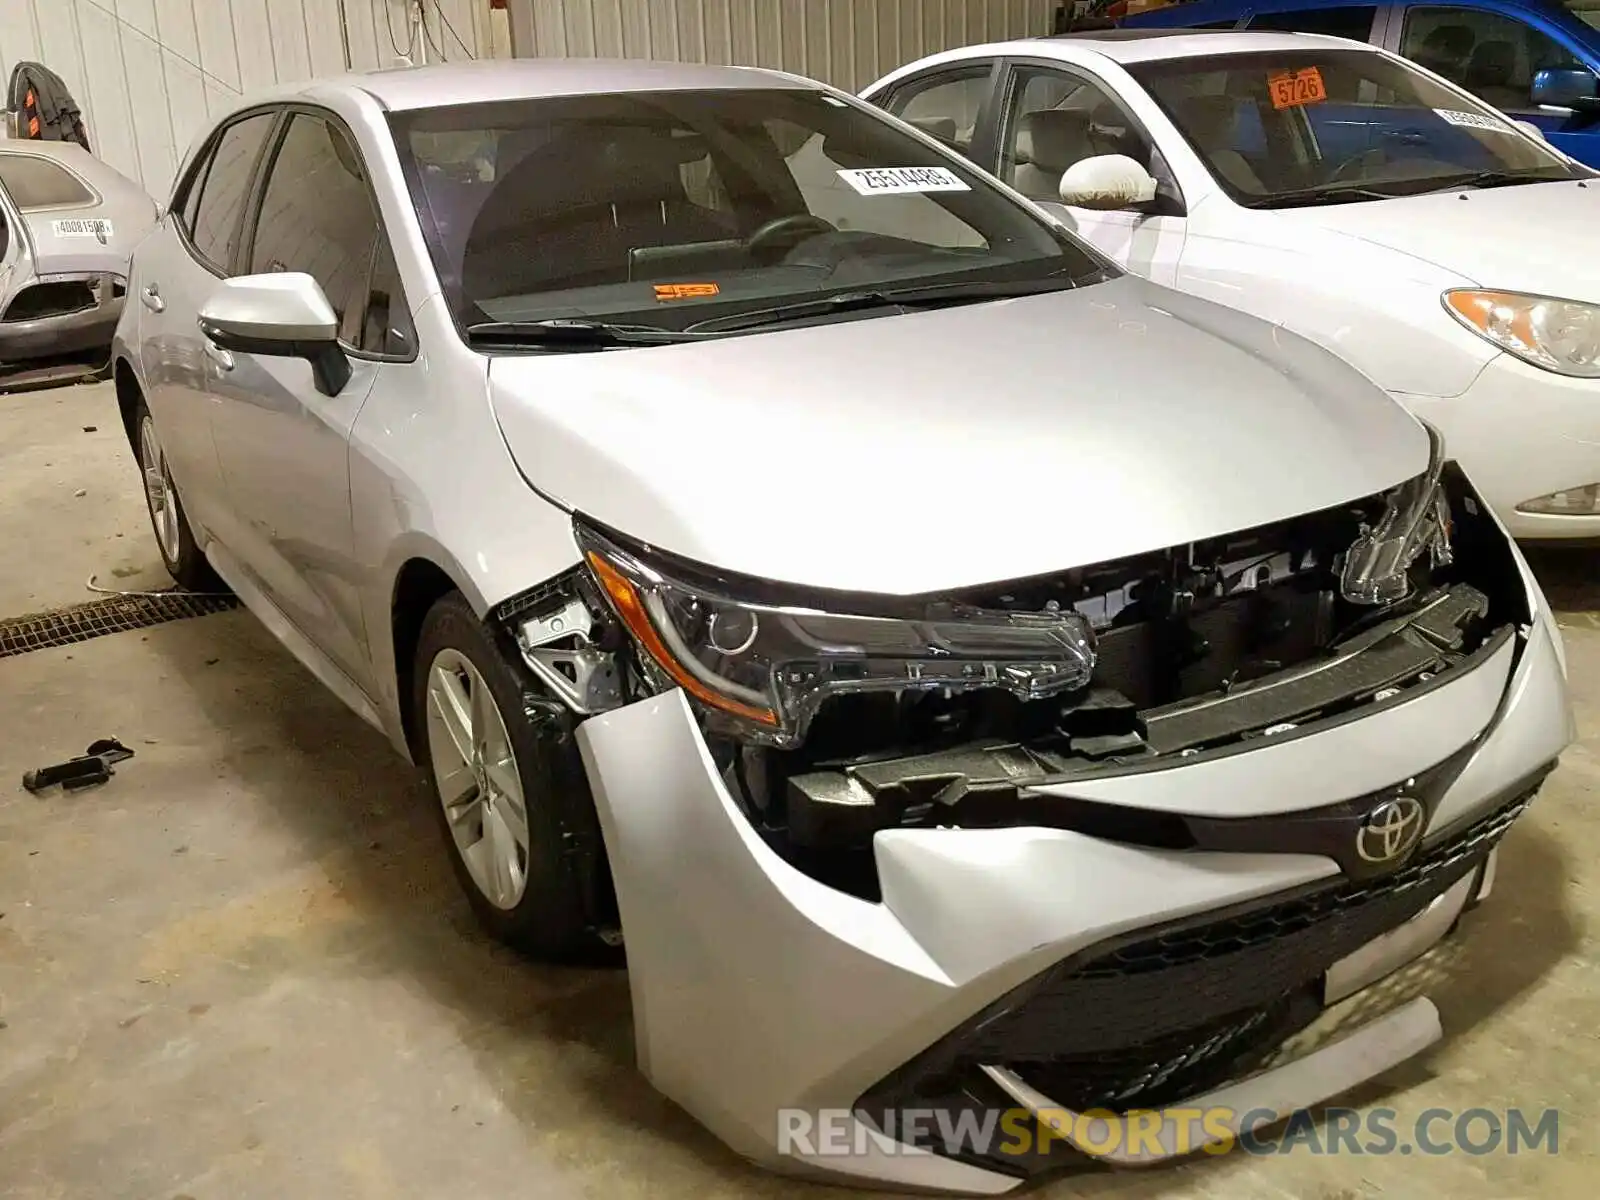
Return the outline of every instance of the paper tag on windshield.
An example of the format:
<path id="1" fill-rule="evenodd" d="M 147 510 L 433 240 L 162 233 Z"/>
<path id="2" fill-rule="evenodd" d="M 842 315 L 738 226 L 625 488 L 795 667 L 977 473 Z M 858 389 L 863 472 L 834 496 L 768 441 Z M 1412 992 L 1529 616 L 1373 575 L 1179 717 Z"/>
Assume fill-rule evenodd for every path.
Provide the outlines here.
<path id="1" fill-rule="evenodd" d="M 61 238 L 73 238 L 77 237 L 96 238 L 103 241 L 114 233 L 111 220 L 99 219 L 61 219 L 54 221 L 52 226 L 54 235 Z"/>
<path id="2" fill-rule="evenodd" d="M 885 168 L 841 169 L 836 173 L 861 195 L 901 194 L 952 191 L 970 191 L 970 187 L 946 167 L 886 167 Z"/>
<path id="3" fill-rule="evenodd" d="M 1456 126 L 1482 129 L 1504 133 L 1513 133 L 1513 129 L 1505 123 L 1487 115 L 1446 109 L 1434 109 L 1435 114 L 1448 123 Z"/>

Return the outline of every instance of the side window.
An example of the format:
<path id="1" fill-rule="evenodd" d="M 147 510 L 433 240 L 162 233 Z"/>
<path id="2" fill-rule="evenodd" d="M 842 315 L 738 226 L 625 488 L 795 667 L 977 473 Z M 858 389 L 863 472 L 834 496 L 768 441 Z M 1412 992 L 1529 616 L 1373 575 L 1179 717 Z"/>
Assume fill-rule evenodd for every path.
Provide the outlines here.
<path id="1" fill-rule="evenodd" d="M 1531 88 L 1534 73 L 1545 68 L 1580 67 L 1584 64 L 1553 39 L 1519 20 L 1491 12 L 1456 7 L 1416 6 L 1407 10 L 1399 53 L 1474 93 L 1490 105 L 1506 111 L 1533 111 Z"/>
<path id="2" fill-rule="evenodd" d="M 1066 169 L 1084 158 L 1113 154 L 1126 155 L 1159 175 L 1149 138 L 1098 83 L 1057 69 L 1019 70 L 1008 101 L 1001 138 L 999 176 L 1031 199 L 1058 201 L 1060 180 Z"/>
<path id="3" fill-rule="evenodd" d="M 1340 37 L 1363 42 L 1369 41 L 1377 11 L 1376 6 L 1343 6 L 1256 14 L 1248 23 L 1247 28 L 1274 31 L 1304 32 Z"/>
<path id="4" fill-rule="evenodd" d="M 9 193 L 18 209 L 24 211 L 89 204 L 94 200 L 93 194 L 77 177 L 59 165 L 41 156 L 18 154 L 0 153 L 0 181 Z"/>
<path id="5" fill-rule="evenodd" d="M 892 92 L 883 106 L 892 114 L 912 124 L 965 156 L 970 157 L 976 126 L 984 101 L 988 95 L 992 63 L 967 65 L 955 72 L 924 77 L 908 82 Z"/>
<path id="6" fill-rule="evenodd" d="M 203 179 L 196 175 L 197 187 L 191 188 L 198 198 L 186 228 L 192 243 L 201 256 L 221 270 L 230 267 L 236 249 L 241 216 L 259 152 L 275 118 L 274 113 L 257 113 L 228 126 L 217 140 Z"/>
<path id="7" fill-rule="evenodd" d="M 263 194 L 250 257 L 250 273 L 294 271 L 310 274 L 320 285 L 340 322 L 342 336 L 354 346 L 362 308 L 380 223 L 357 154 L 344 131 L 320 117 L 298 112 L 291 118 L 275 156 Z"/>

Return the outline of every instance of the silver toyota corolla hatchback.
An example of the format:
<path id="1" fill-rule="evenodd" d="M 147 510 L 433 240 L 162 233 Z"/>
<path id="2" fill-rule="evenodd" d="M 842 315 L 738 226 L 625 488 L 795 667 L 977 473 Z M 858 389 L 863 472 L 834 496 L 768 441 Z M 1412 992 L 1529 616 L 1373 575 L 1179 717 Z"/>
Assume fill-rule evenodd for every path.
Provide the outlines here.
<path id="1" fill-rule="evenodd" d="M 751 1159 L 818 1175 L 986 1194 L 1114 1140 L 1127 1113 L 1179 1103 L 1310 1104 L 1369 1077 L 1441 1036 L 1426 998 L 1385 1013 L 1307 1058 L 1262 1069 L 1290 1033 L 1434 943 L 1490 888 L 1496 842 L 1527 806 L 1572 735 L 1559 634 L 1525 563 L 1435 436 L 1350 366 L 1271 324 L 1126 276 L 1027 202 L 907 125 L 814 82 L 756 69 L 530 60 L 377 74 L 289 90 L 241 105 L 191 152 L 162 225 L 137 251 L 115 355 L 118 392 L 166 565 L 187 586 L 222 578 L 308 668 L 430 775 L 446 845 L 473 906 L 494 934 L 547 958 L 615 957 L 625 933 L 640 1065 L 654 1084 Z M 999 1112 L 1043 1122 L 1057 1135 L 1023 1142 L 981 1136 Z M 1075 1114 L 1109 1112 L 1096 1141 Z M 1183 1149 L 1172 1130 L 1146 1156 Z"/>

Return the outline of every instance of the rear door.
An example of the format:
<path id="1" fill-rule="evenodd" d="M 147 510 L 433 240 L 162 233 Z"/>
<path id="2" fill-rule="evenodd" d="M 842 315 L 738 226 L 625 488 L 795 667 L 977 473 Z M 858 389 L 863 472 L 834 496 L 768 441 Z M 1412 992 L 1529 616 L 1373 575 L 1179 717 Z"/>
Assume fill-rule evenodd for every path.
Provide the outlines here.
<path id="1" fill-rule="evenodd" d="M 317 391 L 307 361 L 234 351 L 212 381 L 217 447 L 238 539 L 233 549 L 240 566 L 271 603 L 361 689 L 371 694 L 372 676 L 359 600 L 350 500 L 349 434 L 384 362 L 411 357 L 409 314 L 357 140 L 338 118 L 324 110 L 296 106 L 277 135 L 247 219 L 240 273 L 303 272 L 315 278 L 341 322 L 340 340 L 353 368 L 352 378 L 336 397 Z"/>
<path id="2" fill-rule="evenodd" d="M 197 314 L 227 271 L 238 248 L 244 205 L 278 111 L 271 108 L 251 111 L 229 121 L 213 135 L 179 185 L 168 213 L 138 250 L 128 303 L 140 303 L 138 344 L 147 403 L 192 527 L 202 546 L 213 537 L 227 542 L 230 523 L 212 432 L 213 406 L 208 382 L 219 366 L 196 324 Z"/>

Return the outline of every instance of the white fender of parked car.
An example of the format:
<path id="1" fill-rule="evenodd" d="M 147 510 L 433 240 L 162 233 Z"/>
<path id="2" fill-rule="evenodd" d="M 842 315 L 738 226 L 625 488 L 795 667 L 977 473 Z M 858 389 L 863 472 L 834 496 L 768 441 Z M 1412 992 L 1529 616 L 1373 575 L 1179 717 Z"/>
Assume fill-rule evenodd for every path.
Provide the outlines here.
<path id="1" fill-rule="evenodd" d="M 1113 154 L 1093 156 L 1076 162 L 1063 173 L 1058 192 L 1064 204 L 1093 209 L 1117 209 L 1154 200 L 1158 183 L 1143 166 L 1129 156 Z"/>

